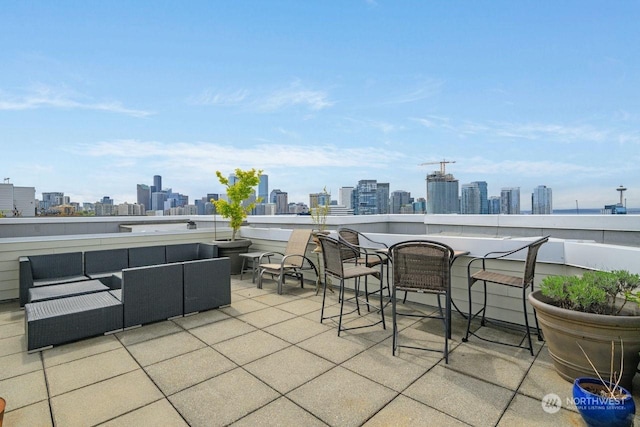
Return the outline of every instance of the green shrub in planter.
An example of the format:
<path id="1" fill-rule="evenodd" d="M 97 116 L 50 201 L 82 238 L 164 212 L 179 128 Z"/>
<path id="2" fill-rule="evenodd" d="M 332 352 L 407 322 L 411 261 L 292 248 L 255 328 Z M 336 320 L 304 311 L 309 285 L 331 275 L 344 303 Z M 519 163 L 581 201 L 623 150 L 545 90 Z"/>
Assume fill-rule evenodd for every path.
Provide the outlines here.
<path id="1" fill-rule="evenodd" d="M 582 276 L 549 276 L 543 279 L 540 288 L 543 295 L 550 298 L 554 305 L 571 310 L 597 314 L 618 315 L 628 301 L 640 302 L 640 298 L 634 292 L 640 285 L 640 275 L 632 274 L 625 270 L 617 270 L 612 272 L 596 271 L 585 272 Z"/>

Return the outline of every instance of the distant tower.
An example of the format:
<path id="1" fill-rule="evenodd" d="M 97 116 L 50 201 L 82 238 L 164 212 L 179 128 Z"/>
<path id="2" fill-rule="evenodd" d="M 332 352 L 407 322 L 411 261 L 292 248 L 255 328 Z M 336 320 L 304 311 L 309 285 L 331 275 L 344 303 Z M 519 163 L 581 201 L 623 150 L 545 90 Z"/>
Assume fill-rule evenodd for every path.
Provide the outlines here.
<path id="1" fill-rule="evenodd" d="M 339 190 L 339 205 L 345 206 L 345 207 L 349 209 L 353 208 L 352 193 L 353 195 L 354 187 L 341 187 Z"/>
<path id="2" fill-rule="evenodd" d="M 144 184 L 137 184 L 137 203 L 140 205 L 144 205 L 145 210 L 150 210 L 151 206 L 151 190 L 149 186 Z"/>
<path id="3" fill-rule="evenodd" d="M 623 193 L 628 189 L 622 185 L 620 185 L 617 189 L 617 190 L 620 194 L 620 200 L 619 204 L 622 206 L 624 205 L 623 202 Z"/>
<path id="4" fill-rule="evenodd" d="M 547 187 L 542 184 L 534 189 L 532 196 L 532 214 L 553 214 L 552 201 L 552 189 Z"/>
<path id="5" fill-rule="evenodd" d="M 503 188 L 501 191 L 500 204 L 501 202 L 500 211 L 501 214 L 520 214 L 520 187 L 512 187 L 510 188 Z"/>
<path id="6" fill-rule="evenodd" d="M 263 175 L 260 175 L 260 180 L 258 188 L 258 196 L 263 200 L 260 202 L 265 204 L 269 202 L 268 178 L 268 175 L 265 174 L 261 174 Z"/>
<path id="7" fill-rule="evenodd" d="M 427 209 L 427 214 L 451 214 L 459 212 L 459 199 L 458 195 L 459 181 L 450 174 L 442 173 L 442 171 L 435 171 L 431 174 L 427 175 L 426 179 Z"/>
<path id="8" fill-rule="evenodd" d="M 157 192 L 161 192 L 162 190 L 162 179 L 160 175 L 155 175 L 153 178 L 154 185 L 156 193 Z"/>

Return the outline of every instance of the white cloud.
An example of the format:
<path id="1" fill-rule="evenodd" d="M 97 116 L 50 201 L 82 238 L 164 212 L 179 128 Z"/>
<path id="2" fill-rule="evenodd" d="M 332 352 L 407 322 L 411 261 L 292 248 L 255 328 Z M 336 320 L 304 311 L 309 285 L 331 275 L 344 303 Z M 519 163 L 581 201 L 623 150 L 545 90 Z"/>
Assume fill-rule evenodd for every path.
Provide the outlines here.
<path id="1" fill-rule="evenodd" d="M 469 121 L 456 122 L 449 118 L 429 115 L 427 116 L 413 119 L 426 128 L 435 129 L 442 129 L 456 134 L 460 137 L 466 137 L 470 135 L 479 135 L 500 138 L 535 140 L 547 140 L 570 143 L 575 142 L 589 142 L 604 143 L 608 142 L 631 143 L 640 143 L 640 132 L 626 132 L 613 129 L 600 129 L 594 126 L 588 125 L 575 126 L 552 123 L 518 123 L 489 121 L 485 123 Z"/>
<path id="2" fill-rule="evenodd" d="M 317 111 L 333 106 L 334 102 L 330 101 L 327 93 L 320 90 L 315 90 L 304 88 L 300 82 L 294 82 L 287 88 L 275 91 L 265 97 L 264 99 L 257 101 L 256 105 L 260 110 L 269 111 L 273 111 L 292 106 L 306 106 L 309 110 Z"/>
<path id="3" fill-rule="evenodd" d="M 152 112 L 127 108 L 117 101 L 105 102 L 84 102 L 77 99 L 82 97 L 67 90 L 63 90 L 57 89 L 43 85 L 37 85 L 29 90 L 28 93 L 22 96 L 11 96 L 4 93 L 0 93 L 0 110 L 13 110 L 17 111 L 44 108 L 75 109 L 93 110 L 110 112 L 128 115 L 134 117 L 145 117 L 153 114 Z"/>
<path id="4" fill-rule="evenodd" d="M 200 94 L 189 99 L 189 102 L 198 105 L 237 105 L 243 102 L 249 94 L 249 91 L 245 89 L 241 89 L 231 92 L 215 92 L 211 89 L 207 89 Z"/>

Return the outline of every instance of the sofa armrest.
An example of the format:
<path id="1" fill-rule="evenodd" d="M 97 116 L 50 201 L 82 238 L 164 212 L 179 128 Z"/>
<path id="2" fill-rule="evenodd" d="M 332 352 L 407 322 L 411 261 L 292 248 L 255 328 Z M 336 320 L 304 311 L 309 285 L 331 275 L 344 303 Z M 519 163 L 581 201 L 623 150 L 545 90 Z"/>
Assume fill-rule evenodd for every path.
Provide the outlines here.
<path id="1" fill-rule="evenodd" d="M 198 259 L 203 259 L 218 258 L 219 256 L 218 250 L 218 246 L 214 244 L 202 243 L 198 243 Z"/>
<path id="2" fill-rule="evenodd" d="M 19 292 L 20 307 L 24 307 L 24 306 L 28 301 L 28 297 L 29 289 L 33 287 L 34 283 L 31 265 L 29 258 L 25 256 L 19 258 L 19 283 L 20 287 Z"/>

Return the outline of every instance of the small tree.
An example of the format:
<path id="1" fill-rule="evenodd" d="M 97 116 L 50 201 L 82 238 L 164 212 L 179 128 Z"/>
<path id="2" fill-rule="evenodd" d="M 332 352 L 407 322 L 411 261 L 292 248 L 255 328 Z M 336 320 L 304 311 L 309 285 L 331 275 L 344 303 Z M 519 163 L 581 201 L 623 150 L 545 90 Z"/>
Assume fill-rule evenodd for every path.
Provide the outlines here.
<path id="1" fill-rule="evenodd" d="M 330 194 L 326 190 L 326 186 L 325 186 L 322 193 L 324 202 L 323 204 L 318 203 L 316 207 L 310 209 L 310 214 L 313 222 L 318 228 L 318 232 L 324 233 L 327 227 L 326 223 L 327 217 L 330 211 L 329 202 Z"/>
<path id="2" fill-rule="evenodd" d="M 262 170 L 251 169 L 246 171 L 236 168 L 235 171 L 235 183 L 231 184 L 228 178 L 225 178 L 220 171 L 216 171 L 216 175 L 220 183 L 226 186 L 226 192 L 228 200 L 210 200 L 214 203 L 216 210 L 222 217 L 231 219 L 229 223 L 233 231 L 231 240 L 235 241 L 236 233 L 240 228 L 247 215 L 262 198 L 259 198 L 254 202 L 243 205 L 243 202 L 251 196 L 253 190 L 259 183 Z"/>

